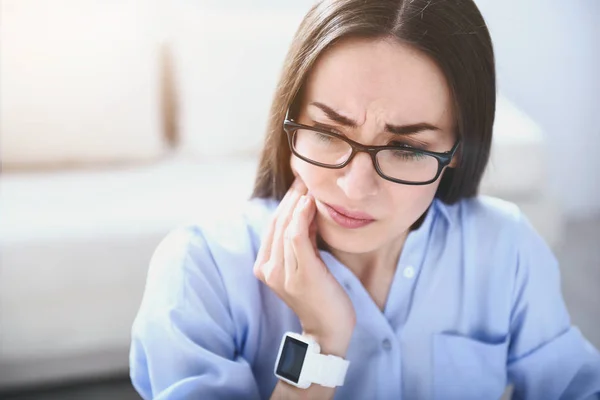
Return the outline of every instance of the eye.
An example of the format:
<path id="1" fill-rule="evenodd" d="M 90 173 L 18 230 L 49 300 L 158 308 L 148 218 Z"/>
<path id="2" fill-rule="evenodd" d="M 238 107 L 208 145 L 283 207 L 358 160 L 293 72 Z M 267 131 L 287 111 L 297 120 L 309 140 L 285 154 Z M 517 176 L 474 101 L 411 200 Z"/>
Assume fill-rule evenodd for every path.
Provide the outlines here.
<path id="1" fill-rule="evenodd" d="M 329 125 L 323 124 L 315 121 L 313 127 L 324 130 L 325 131 L 340 135 L 342 135 L 344 134 L 337 129 L 336 128 Z"/>
<path id="2" fill-rule="evenodd" d="M 320 141 L 325 142 L 331 142 L 333 138 L 331 136 L 323 134 L 318 132 L 314 132 L 315 138 Z"/>
<path id="3" fill-rule="evenodd" d="M 401 150 L 397 150 L 392 152 L 392 155 L 397 159 L 408 161 L 425 159 L 427 156 L 421 153 L 405 151 Z"/>
<path id="4" fill-rule="evenodd" d="M 396 141 L 392 141 L 388 143 L 388 146 L 395 146 L 408 149 L 420 150 L 424 150 L 417 147 L 411 145 L 407 143 Z"/>

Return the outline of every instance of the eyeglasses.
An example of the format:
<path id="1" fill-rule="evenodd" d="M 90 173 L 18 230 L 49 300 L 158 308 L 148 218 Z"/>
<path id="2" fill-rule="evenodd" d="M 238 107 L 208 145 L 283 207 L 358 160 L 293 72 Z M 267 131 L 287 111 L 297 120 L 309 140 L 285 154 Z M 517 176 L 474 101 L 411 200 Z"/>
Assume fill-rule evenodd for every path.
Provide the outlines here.
<path id="1" fill-rule="evenodd" d="M 441 153 L 412 148 L 407 146 L 365 146 L 344 136 L 322 129 L 297 123 L 285 116 L 284 127 L 291 151 L 299 158 L 313 165 L 333 169 L 340 169 L 348 165 L 357 153 L 364 152 L 370 155 L 375 169 L 382 178 L 397 183 L 411 185 L 425 185 L 436 181 L 444 167 L 449 165 L 461 141 L 458 139 L 450 151 Z"/>

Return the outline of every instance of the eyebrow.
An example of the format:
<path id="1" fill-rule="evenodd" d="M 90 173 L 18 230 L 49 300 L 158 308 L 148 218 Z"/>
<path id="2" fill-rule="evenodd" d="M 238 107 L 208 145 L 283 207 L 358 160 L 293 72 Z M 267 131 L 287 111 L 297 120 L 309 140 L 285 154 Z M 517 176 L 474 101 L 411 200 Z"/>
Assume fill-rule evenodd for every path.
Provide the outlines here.
<path id="1" fill-rule="evenodd" d="M 406 125 L 400 125 L 386 124 L 385 131 L 395 134 L 402 135 L 409 135 L 416 134 L 423 131 L 429 130 L 436 131 L 440 131 L 441 129 L 435 126 L 425 122 Z M 357 122 L 334 111 L 331 107 L 319 102 L 311 102 L 310 104 L 322 110 L 326 114 L 328 118 L 346 127 L 355 128 L 358 126 Z"/>

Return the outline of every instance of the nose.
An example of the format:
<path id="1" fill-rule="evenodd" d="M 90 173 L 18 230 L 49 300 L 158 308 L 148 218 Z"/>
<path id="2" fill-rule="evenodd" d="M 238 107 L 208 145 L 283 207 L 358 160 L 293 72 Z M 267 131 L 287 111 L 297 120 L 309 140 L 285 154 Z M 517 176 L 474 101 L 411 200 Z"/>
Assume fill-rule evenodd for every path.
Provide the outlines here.
<path id="1" fill-rule="evenodd" d="M 375 169 L 371 158 L 369 154 L 361 152 L 355 155 L 351 162 L 341 170 L 342 174 L 338 177 L 337 182 L 338 186 L 342 189 L 349 200 L 360 201 L 377 194 L 379 187 L 379 176 Z"/>

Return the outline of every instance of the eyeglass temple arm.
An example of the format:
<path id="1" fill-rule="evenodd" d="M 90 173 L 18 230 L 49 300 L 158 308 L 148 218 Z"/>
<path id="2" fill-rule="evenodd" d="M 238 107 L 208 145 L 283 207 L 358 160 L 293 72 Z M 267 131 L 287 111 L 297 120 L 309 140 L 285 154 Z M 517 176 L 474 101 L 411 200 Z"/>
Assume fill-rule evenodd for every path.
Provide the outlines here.
<path id="1" fill-rule="evenodd" d="M 286 112 L 284 121 L 286 121 L 290 120 L 289 117 L 290 109 L 288 108 Z"/>

